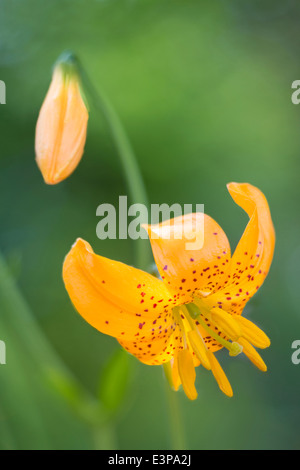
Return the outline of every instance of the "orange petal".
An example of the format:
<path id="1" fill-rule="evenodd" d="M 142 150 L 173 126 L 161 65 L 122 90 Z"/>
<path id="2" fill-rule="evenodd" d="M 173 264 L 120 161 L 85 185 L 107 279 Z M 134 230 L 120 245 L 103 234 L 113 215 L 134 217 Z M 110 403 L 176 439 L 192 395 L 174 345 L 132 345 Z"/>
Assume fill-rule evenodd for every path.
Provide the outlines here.
<path id="1" fill-rule="evenodd" d="M 224 283 L 225 273 L 230 257 L 230 247 L 227 237 L 219 225 L 210 217 L 204 214 L 199 215 L 195 213 L 174 218 L 159 224 L 146 226 L 150 239 L 155 260 L 160 273 L 166 284 L 174 289 L 181 301 L 188 301 L 192 293 L 198 290 L 208 293 Z M 195 247 L 190 250 L 191 242 Z M 199 223 L 197 227 L 197 216 Z"/>
<path id="2" fill-rule="evenodd" d="M 56 184 L 68 177 L 74 170 L 77 166 L 83 154 L 87 129 L 88 113 L 80 92 L 79 82 L 76 74 L 71 74 L 64 71 L 63 66 L 60 64 L 55 67 L 51 84 L 43 104 L 37 121 L 35 147 L 36 151 L 36 160 L 38 165 L 47 184 Z"/>
<path id="3" fill-rule="evenodd" d="M 149 365 L 159 365 L 167 363 L 177 354 L 177 350 L 182 346 L 182 339 L 179 328 L 174 324 L 169 328 L 151 328 L 151 335 L 146 331 L 141 337 L 141 334 L 132 340 L 124 340 L 121 338 L 117 338 L 122 347 L 132 354 L 143 363 Z"/>
<path id="4" fill-rule="evenodd" d="M 174 302 L 163 282 L 149 274 L 119 262 L 113 261 L 95 254 L 89 244 L 82 239 L 78 239 L 65 259 L 63 267 L 63 279 L 70 298 L 76 308 L 86 321 L 103 333 L 126 340 L 132 340 L 139 337 L 151 337 L 153 328 L 156 333 L 163 329 L 165 335 L 170 336 L 175 326 L 171 310 Z"/>
<path id="5" fill-rule="evenodd" d="M 229 281 L 222 289 L 205 300 L 211 308 L 213 306 L 218 306 L 231 313 L 241 314 L 246 302 L 252 297 L 262 284 L 268 273 L 273 257 L 275 242 L 275 234 L 268 204 L 266 198 L 260 190 L 249 184 L 230 183 L 228 186 L 229 191 L 235 202 L 239 205 L 246 211 L 250 218 L 248 224 L 232 257 L 231 264 L 231 269 Z"/>

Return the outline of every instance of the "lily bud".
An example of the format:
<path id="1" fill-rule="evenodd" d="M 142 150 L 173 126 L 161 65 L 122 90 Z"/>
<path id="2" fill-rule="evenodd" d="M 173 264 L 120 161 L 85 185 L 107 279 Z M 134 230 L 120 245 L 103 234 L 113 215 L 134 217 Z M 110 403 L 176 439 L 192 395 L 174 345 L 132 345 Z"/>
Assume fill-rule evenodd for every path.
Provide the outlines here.
<path id="1" fill-rule="evenodd" d="M 64 55 L 58 62 L 55 67 L 53 73 L 52 81 L 40 111 L 37 123 L 35 144 L 36 160 L 44 179 L 47 184 L 57 184 L 66 178 L 74 171 L 82 157 L 86 139 L 88 116 L 88 112 L 84 102 L 80 87 L 80 81 L 75 62 L 73 57 L 69 54 L 68 56 Z"/>

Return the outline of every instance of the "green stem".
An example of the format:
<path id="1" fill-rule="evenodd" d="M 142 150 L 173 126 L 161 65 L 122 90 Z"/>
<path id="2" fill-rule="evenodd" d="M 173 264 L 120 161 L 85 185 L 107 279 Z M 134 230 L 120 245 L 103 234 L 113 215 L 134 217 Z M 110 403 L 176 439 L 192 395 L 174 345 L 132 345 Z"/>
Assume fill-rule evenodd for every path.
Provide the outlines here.
<path id="1" fill-rule="evenodd" d="M 116 146 L 132 202 L 142 204 L 149 208 L 147 195 L 141 172 L 131 145 L 123 126 L 109 99 L 103 92 L 96 89 L 90 79 L 85 70 L 77 59 L 78 66 L 82 80 L 92 99 L 94 107 L 103 114 L 109 127 Z M 177 394 L 171 390 L 167 384 L 166 393 L 170 411 L 170 415 L 172 443 L 173 449 L 185 449 L 184 433 Z M 145 245 L 145 240 L 138 239 L 136 263 L 138 267 L 146 269 L 150 267 L 152 260 L 149 241 Z"/>
<path id="2" fill-rule="evenodd" d="M 141 203 L 148 207 L 148 199 L 142 176 L 135 156 L 129 140 L 120 120 L 111 103 L 105 94 L 95 89 L 84 69 L 80 66 L 83 80 L 88 89 L 93 100 L 94 106 L 102 112 L 110 128 L 120 159 L 132 201 Z M 171 429 L 172 445 L 174 449 L 185 449 L 184 431 L 179 406 L 177 394 L 167 385 L 166 390 L 168 404 L 169 404 Z M 137 246 L 137 265 L 141 268 L 148 269 L 153 258 L 150 251 L 150 244 L 145 245 L 144 240 L 139 239 Z"/>
<path id="3" fill-rule="evenodd" d="M 106 426 L 104 425 L 101 427 L 95 427 L 93 434 L 95 443 L 95 448 L 98 450 L 117 450 L 116 438 L 114 428 L 110 423 L 107 423 Z"/>
<path id="4" fill-rule="evenodd" d="M 172 450 L 186 450 L 185 433 L 181 412 L 179 404 L 179 399 L 178 392 L 173 391 L 170 386 L 166 380 L 165 384 L 166 390 L 166 397 L 168 404 L 170 420 L 170 430 Z"/>
<path id="5" fill-rule="evenodd" d="M 0 307 L 1 315 L 0 320 L 1 332 L 7 335 L 7 340 L 12 344 L 7 354 L 8 360 L 14 354 L 14 371 L 19 368 L 17 375 L 21 381 L 22 365 L 22 358 L 26 358 L 26 364 L 30 364 L 31 369 L 34 370 L 34 379 L 39 376 L 50 385 L 54 386 L 67 400 L 76 412 L 85 420 L 92 430 L 95 430 L 99 440 L 104 419 L 98 400 L 83 388 L 79 382 L 68 369 L 53 349 L 36 322 L 26 302 L 22 296 L 14 280 L 11 276 L 4 260 L 0 253 Z M 38 411 L 33 403 L 31 413 L 35 413 L 37 427 L 40 425 Z M 34 396 L 28 392 L 27 402 L 32 403 Z M 10 366 L 3 366 L 3 373 L 11 371 Z M 13 387 L 11 392 L 20 389 L 20 383 L 17 388 Z M 27 387 L 24 376 L 23 387 Z M 17 358 L 17 351 L 21 352 Z M 9 380 L 12 382 L 13 377 Z"/>
<path id="6" fill-rule="evenodd" d="M 78 63 L 82 80 L 92 99 L 95 109 L 101 112 L 105 119 L 111 132 L 115 145 L 117 149 L 125 178 L 132 203 L 137 203 L 142 204 L 148 208 L 148 199 L 142 175 L 135 155 L 129 140 L 119 117 L 107 96 L 103 92 L 96 89 L 82 66 Z M 150 249 L 149 242 L 139 238 L 136 243 L 137 247 L 136 254 L 136 263 L 139 268 L 148 269 L 152 261 L 152 257 Z M 147 219 L 143 222 L 147 223 Z"/>

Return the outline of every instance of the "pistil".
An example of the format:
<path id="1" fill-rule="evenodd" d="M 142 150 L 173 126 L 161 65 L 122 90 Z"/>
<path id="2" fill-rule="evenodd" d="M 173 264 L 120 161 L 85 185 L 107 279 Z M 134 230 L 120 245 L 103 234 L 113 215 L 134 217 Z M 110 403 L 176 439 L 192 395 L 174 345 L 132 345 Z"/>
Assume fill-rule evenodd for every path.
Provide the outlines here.
<path id="1" fill-rule="evenodd" d="M 205 305 L 205 309 L 203 313 L 198 307 L 198 306 L 193 303 L 189 303 L 184 306 L 189 316 L 198 321 L 201 326 L 205 329 L 205 331 L 219 343 L 228 350 L 231 356 L 236 356 L 242 352 L 243 348 L 239 343 L 233 341 L 233 342 L 228 341 L 223 338 L 210 328 L 202 317 L 208 314 L 211 315 L 210 310 Z"/>

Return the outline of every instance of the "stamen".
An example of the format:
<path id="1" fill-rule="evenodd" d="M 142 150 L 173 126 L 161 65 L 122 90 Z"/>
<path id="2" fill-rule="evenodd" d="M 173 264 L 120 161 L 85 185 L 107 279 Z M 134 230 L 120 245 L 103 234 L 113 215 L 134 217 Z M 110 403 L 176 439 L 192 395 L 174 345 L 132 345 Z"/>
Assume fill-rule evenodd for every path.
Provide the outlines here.
<path id="1" fill-rule="evenodd" d="M 212 369 L 213 374 L 222 392 L 226 394 L 227 396 L 231 397 L 233 396 L 233 392 L 230 384 L 227 377 L 224 372 L 221 366 L 215 356 L 211 351 L 208 351 L 210 361 Z"/>
<path id="2" fill-rule="evenodd" d="M 239 342 L 240 341 L 243 347 L 243 351 L 252 363 L 262 371 L 265 372 L 267 371 L 267 367 L 263 360 L 259 354 L 247 340 L 243 338 L 240 338 Z"/>
<path id="3" fill-rule="evenodd" d="M 178 369 L 183 388 L 187 396 L 191 400 L 195 400 L 198 395 L 196 390 L 195 385 L 196 374 L 192 355 L 188 349 L 184 349 L 179 351 L 178 356 Z"/>
<path id="4" fill-rule="evenodd" d="M 213 323 L 228 337 L 235 342 L 242 334 L 241 329 L 238 323 L 236 322 L 234 317 L 220 308 L 213 308 L 208 315 L 207 318 Z"/>
<path id="5" fill-rule="evenodd" d="M 196 373 L 192 355 L 188 348 L 185 326 L 183 322 L 182 315 L 180 307 L 174 307 L 173 314 L 177 321 L 180 327 L 183 339 L 184 344 L 184 348 L 178 352 L 177 359 L 178 371 L 181 382 L 184 390 L 187 396 L 191 400 L 195 400 L 198 395 L 195 386 Z"/>
<path id="6" fill-rule="evenodd" d="M 216 326 L 229 338 L 234 341 L 238 340 L 242 333 L 241 329 L 238 323 L 236 322 L 234 317 L 225 311 L 220 308 L 215 308 L 209 309 L 200 299 L 194 298 L 194 302 L 199 308 L 201 312 L 205 312 L 205 315 L 209 320 L 212 323 Z"/>
<path id="7" fill-rule="evenodd" d="M 259 349 L 264 349 L 270 346 L 270 341 L 266 334 L 257 326 L 247 319 L 241 316 L 235 316 L 236 320 L 240 326 L 242 331 L 242 335 L 247 341 L 251 343 L 256 347 L 261 348 Z"/>
<path id="8" fill-rule="evenodd" d="M 188 304 L 184 307 L 186 307 L 190 315 L 199 322 L 202 327 L 206 330 L 211 337 L 212 337 L 219 343 L 228 350 L 231 356 L 235 356 L 241 353 L 242 351 L 242 347 L 238 348 L 237 347 L 237 343 L 232 343 L 226 340 L 220 336 L 206 324 L 206 322 L 201 318 L 202 313 L 197 307 L 196 305 L 192 304 Z M 205 314 L 206 316 L 206 311 Z"/>
<path id="9" fill-rule="evenodd" d="M 211 370 L 211 366 L 209 360 L 207 356 L 207 350 L 204 342 L 201 335 L 195 330 L 193 330 L 188 333 L 188 338 L 192 348 L 200 362 L 202 366 L 206 368 L 207 370 Z"/>
<path id="10" fill-rule="evenodd" d="M 178 322 L 182 335 L 184 346 L 185 350 L 187 347 L 187 341 L 185 329 L 184 324 L 181 317 L 181 307 L 177 307 L 179 306 L 173 308 L 173 314 L 176 319 Z"/>
<path id="11" fill-rule="evenodd" d="M 163 366 L 165 374 L 166 377 L 171 388 L 172 388 L 176 391 L 178 390 L 181 383 L 178 370 L 178 363 L 177 358 L 175 355 L 168 363 L 164 363 Z"/>
<path id="12" fill-rule="evenodd" d="M 192 320 L 186 307 L 182 305 L 181 310 L 185 317 L 188 321 L 191 328 L 191 331 L 188 332 L 188 338 L 192 348 L 200 362 L 202 366 L 206 368 L 207 370 L 211 370 L 211 366 L 207 354 L 207 349 L 201 334 L 199 330 L 196 326 L 194 321 Z"/>

